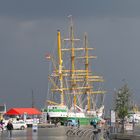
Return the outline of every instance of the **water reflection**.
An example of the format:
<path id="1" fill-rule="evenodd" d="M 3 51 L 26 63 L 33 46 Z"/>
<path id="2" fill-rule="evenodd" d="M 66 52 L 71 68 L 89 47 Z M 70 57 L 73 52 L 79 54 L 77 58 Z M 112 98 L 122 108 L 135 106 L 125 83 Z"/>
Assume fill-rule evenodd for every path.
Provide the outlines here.
<path id="1" fill-rule="evenodd" d="M 28 129 L 26 133 L 27 139 L 28 140 L 38 140 L 38 131 L 34 132 L 32 129 Z"/>
<path id="2" fill-rule="evenodd" d="M 14 139 L 15 140 L 67 140 L 67 137 L 65 135 L 65 129 L 62 127 L 58 128 L 40 128 L 35 132 L 31 130 L 33 129 L 29 128 L 25 130 L 13 130 L 13 135 L 12 140 Z M 0 140 L 10 139 L 8 135 L 7 131 L 2 132 L 4 133 L 0 133 Z"/>

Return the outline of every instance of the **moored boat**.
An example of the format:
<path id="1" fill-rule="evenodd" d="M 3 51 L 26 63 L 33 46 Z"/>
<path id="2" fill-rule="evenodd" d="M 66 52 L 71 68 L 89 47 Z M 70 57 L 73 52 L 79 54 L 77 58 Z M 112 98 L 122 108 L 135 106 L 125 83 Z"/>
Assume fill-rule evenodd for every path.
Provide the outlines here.
<path id="1" fill-rule="evenodd" d="M 47 55 L 47 59 L 51 60 L 52 64 L 52 68 L 48 77 L 49 81 L 49 89 L 47 95 L 48 96 L 47 101 L 46 107 L 42 110 L 48 113 L 50 119 L 54 121 L 54 120 L 58 120 L 59 121 L 63 124 L 68 119 L 73 119 L 80 120 L 80 124 L 89 124 L 92 119 L 96 116 L 101 117 L 103 116 L 104 108 L 103 102 L 104 96 L 105 91 L 99 89 L 101 86 L 97 83 L 101 83 L 105 81 L 104 80 L 102 76 L 93 75 L 92 70 L 90 70 L 90 66 L 92 58 L 93 59 L 97 57 L 92 55 L 94 48 L 92 48 L 88 47 L 88 41 L 86 33 L 84 36 L 84 41 L 82 42 L 81 40 L 74 37 L 74 31 L 73 24 L 71 16 L 71 22 L 69 30 L 69 37 L 67 38 L 63 38 L 62 40 L 61 33 L 58 29 L 57 36 L 57 53 L 53 55 Z"/>

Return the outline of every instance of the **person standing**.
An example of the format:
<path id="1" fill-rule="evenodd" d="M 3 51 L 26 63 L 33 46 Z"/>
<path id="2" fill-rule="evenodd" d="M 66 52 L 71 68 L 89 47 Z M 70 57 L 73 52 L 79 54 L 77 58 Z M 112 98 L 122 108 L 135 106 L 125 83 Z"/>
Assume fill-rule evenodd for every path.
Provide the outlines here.
<path id="1" fill-rule="evenodd" d="M 9 133 L 10 137 L 12 137 L 13 124 L 12 123 L 10 119 L 9 122 L 7 124 L 7 129 Z"/>
<path id="2" fill-rule="evenodd" d="M 80 120 L 78 118 L 78 129 L 80 126 Z"/>
<path id="3" fill-rule="evenodd" d="M 95 119 L 93 122 L 93 126 L 96 130 L 97 126 L 97 121 Z"/>
<path id="4" fill-rule="evenodd" d="M 0 120 L 0 126 L 2 133 L 3 131 L 3 123 L 4 125 L 3 120 L 4 119 Z"/>

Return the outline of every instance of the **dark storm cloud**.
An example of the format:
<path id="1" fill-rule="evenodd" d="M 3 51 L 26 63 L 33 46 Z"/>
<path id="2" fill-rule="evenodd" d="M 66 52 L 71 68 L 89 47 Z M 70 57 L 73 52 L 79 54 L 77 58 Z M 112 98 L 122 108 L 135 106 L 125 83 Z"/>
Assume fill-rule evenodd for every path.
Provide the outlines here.
<path id="1" fill-rule="evenodd" d="M 140 16 L 140 11 L 139 9 L 140 1 L 138 0 L 91 0 L 86 1 L 84 0 L 39 0 L 41 1 L 35 0 L 14 0 L 10 1 L 6 0 L 5 1 L 1 1 L 0 6 L 0 15 L 3 16 L 9 16 L 21 18 L 35 18 L 54 17 L 58 18 L 71 14 L 75 16 L 84 17 L 88 17 L 93 16 L 97 17 L 110 16 L 129 17 L 133 17 Z"/>

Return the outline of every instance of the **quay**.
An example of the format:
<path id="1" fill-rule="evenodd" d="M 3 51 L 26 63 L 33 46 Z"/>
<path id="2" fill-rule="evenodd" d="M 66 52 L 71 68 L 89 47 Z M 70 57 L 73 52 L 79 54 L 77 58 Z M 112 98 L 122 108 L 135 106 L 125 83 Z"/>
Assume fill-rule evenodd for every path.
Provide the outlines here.
<path id="1" fill-rule="evenodd" d="M 13 130 L 13 134 L 12 139 L 19 140 L 86 140 L 100 140 L 99 137 L 104 139 L 101 140 L 140 140 L 140 125 L 138 125 L 136 126 L 134 131 L 132 132 L 133 131 L 122 133 L 111 133 L 110 132 L 109 137 L 102 137 L 102 133 L 100 132 L 96 135 L 96 130 L 89 126 L 85 127 L 80 126 L 80 128 L 76 127 L 74 127 L 58 126 L 56 127 L 55 125 L 51 124 L 46 124 L 48 125 L 42 124 L 44 125 L 39 125 L 37 130 L 35 133 L 32 128 L 28 128 L 24 130 Z M 2 131 L 4 132 L 0 132 L 0 140 L 4 140 L 9 139 L 9 138 L 8 134 L 6 130 Z M 95 134 L 96 136 L 98 137 L 94 138 Z"/>

